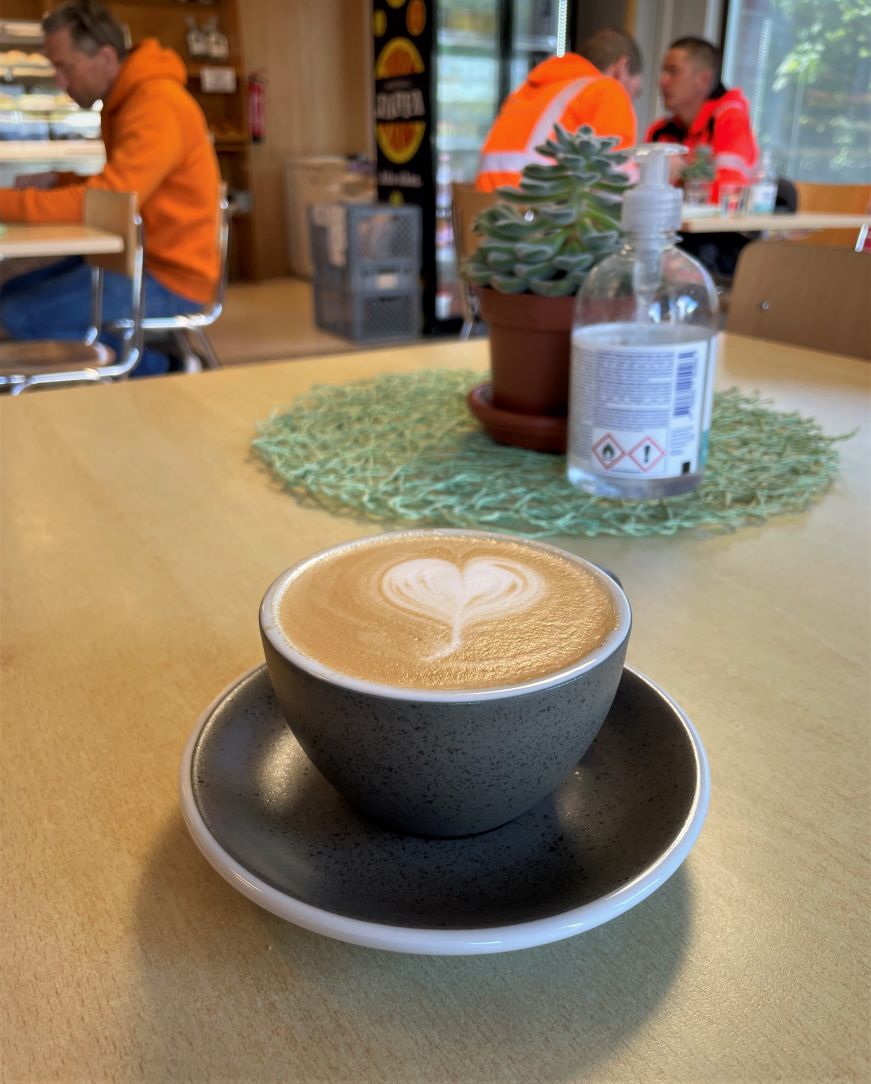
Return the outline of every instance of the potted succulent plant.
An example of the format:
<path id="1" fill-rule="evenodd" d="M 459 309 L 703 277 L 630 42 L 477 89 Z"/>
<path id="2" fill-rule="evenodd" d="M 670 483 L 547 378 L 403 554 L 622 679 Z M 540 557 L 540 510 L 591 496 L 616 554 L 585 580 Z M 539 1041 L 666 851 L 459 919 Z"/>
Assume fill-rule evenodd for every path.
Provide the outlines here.
<path id="1" fill-rule="evenodd" d="M 464 264 L 463 276 L 478 289 L 482 316 L 489 326 L 492 381 L 492 406 L 504 412 L 564 419 L 567 409 L 570 339 L 574 297 L 592 266 L 616 250 L 620 243 L 619 204 L 630 181 L 621 169 L 628 156 L 613 149 L 617 139 L 596 136 L 587 125 L 572 134 L 557 126 L 553 136 L 536 149 L 544 160 L 525 166 L 518 187 L 497 189 L 500 202 L 478 215 L 474 229 L 482 237 L 478 249 Z M 474 401 L 470 399 L 472 410 L 480 417 Z"/>

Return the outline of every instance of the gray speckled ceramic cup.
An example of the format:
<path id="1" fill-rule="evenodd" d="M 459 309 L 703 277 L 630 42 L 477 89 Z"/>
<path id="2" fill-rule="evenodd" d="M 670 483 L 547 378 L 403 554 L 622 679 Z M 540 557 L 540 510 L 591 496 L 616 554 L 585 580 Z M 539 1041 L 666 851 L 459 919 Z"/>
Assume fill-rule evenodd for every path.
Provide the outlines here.
<path id="1" fill-rule="evenodd" d="M 622 589 L 596 566 L 553 546 L 497 533 L 437 529 L 399 532 L 356 540 L 311 556 L 280 575 L 268 589 L 260 607 L 260 627 L 270 681 L 287 724 L 314 765 L 354 806 L 397 830 L 426 836 L 451 837 L 483 832 L 512 820 L 545 798 L 575 767 L 597 734 L 612 704 L 622 672 L 631 625 L 631 610 Z M 414 641 L 431 633 L 451 642 L 425 658 L 453 662 L 452 651 L 474 653 L 475 630 L 488 624 L 512 649 L 536 642 L 522 623 L 540 613 L 548 630 L 541 643 L 563 640 L 573 650 L 572 615 L 583 609 L 589 594 L 572 595 L 575 579 L 582 578 L 606 605 L 610 623 L 601 642 L 542 674 L 513 681 L 497 668 L 514 665 L 500 645 L 494 652 L 496 676 L 483 687 L 451 687 L 452 670 L 444 687 L 414 687 L 415 671 L 401 681 L 372 680 L 366 673 L 366 651 L 376 662 L 402 640 L 402 622 L 413 627 Z M 388 585 L 373 617 L 325 624 L 332 657 L 311 649 L 304 637 L 316 626 L 322 599 L 333 590 L 339 600 L 353 597 L 355 588 L 333 572 L 349 549 L 363 550 L 381 559 L 383 546 L 399 546 L 378 583 Z M 569 576 L 556 593 L 549 583 L 536 596 L 536 571 L 523 572 L 536 561 L 553 563 Z M 313 605 L 296 597 L 315 571 L 322 578 Z M 408 560 L 411 547 L 438 545 L 440 556 Z M 490 545 L 502 552 L 506 544 L 515 547 L 506 558 L 490 557 Z M 292 640 L 286 613 L 299 630 Z M 432 579 L 444 573 L 450 590 Z M 463 555 L 453 559 L 452 548 L 459 546 Z M 362 663 L 353 645 L 362 644 Z"/>

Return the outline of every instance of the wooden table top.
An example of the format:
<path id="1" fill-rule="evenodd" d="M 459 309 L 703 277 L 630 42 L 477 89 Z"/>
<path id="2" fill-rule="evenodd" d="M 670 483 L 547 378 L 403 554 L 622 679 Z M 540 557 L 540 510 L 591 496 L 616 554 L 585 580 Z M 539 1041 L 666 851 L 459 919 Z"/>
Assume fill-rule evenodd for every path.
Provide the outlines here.
<path id="1" fill-rule="evenodd" d="M 395 955 L 333 941 L 284 922 L 245 899 L 208 867 L 188 836 L 178 808 L 177 771 L 185 743 L 201 711 L 220 690 L 261 657 L 256 614 L 262 592 L 280 569 L 322 546 L 377 531 L 380 527 L 301 505 L 277 486 L 248 451 L 256 422 L 317 382 L 331 383 L 430 366 L 487 368 L 487 344 L 449 342 L 26 395 L 0 401 L 2 532 L 3 784 L 0 794 L 3 855 L 4 1081 L 60 1081 L 472 1082 L 861 1080 L 868 1068 L 869 612 L 870 365 L 849 359 L 731 336 L 721 356 L 719 385 L 758 389 L 778 407 L 815 416 L 829 435 L 859 429 L 841 448 L 842 468 L 835 486 L 807 511 L 720 536 L 558 540 L 619 573 L 635 610 L 629 662 L 667 689 L 695 722 L 711 760 L 712 800 L 708 821 L 686 863 L 660 890 L 615 921 L 566 941 L 510 954 L 464 958 Z"/>
<path id="2" fill-rule="evenodd" d="M 123 236 L 90 226 L 69 224 L 33 224 L 5 223 L 0 228 L 0 259 L 8 258 L 61 257 L 72 255 L 100 255 L 124 251 Z"/>
<path id="3" fill-rule="evenodd" d="M 871 215 L 862 215 L 821 212 L 796 212 L 798 213 L 757 214 L 745 213 L 726 215 L 717 213 L 694 216 L 690 214 L 682 220 L 680 228 L 681 233 L 740 232 L 758 232 L 813 231 L 825 229 L 858 229 L 863 225 L 871 225 Z"/>

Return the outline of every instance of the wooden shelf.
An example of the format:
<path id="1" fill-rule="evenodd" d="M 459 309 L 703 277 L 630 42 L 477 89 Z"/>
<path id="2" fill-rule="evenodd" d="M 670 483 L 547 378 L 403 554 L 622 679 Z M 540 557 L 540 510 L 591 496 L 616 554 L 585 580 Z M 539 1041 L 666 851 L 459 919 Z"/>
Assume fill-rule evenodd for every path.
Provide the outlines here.
<path id="1" fill-rule="evenodd" d="M 198 79 L 201 77 L 203 71 L 214 68 L 231 68 L 239 79 L 244 75 L 241 67 L 238 62 L 231 59 L 224 61 L 216 60 L 212 62 L 192 63 L 187 63 L 187 73 L 189 78 Z"/>
<path id="2" fill-rule="evenodd" d="M 185 0 L 136 0 L 131 4 L 127 3 L 126 6 L 133 6 L 141 8 L 170 8 L 178 11 L 179 5 L 184 4 Z M 222 6 L 222 0 L 199 0 L 194 9 L 193 0 L 188 0 L 191 6 L 191 10 L 187 14 L 197 13 L 207 16 Z M 113 2 L 112 7 L 121 6 Z"/>

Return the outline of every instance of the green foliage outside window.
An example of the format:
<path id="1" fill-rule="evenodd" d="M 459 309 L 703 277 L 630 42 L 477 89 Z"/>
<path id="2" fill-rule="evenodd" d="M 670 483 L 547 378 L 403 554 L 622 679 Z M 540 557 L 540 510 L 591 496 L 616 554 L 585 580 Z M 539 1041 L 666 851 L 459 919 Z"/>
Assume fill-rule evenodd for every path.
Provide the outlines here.
<path id="1" fill-rule="evenodd" d="M 746 0 L 732 5 L 729 20 L 737 20 L 738 33 L 731 35 L 726 68 L 727 83 L 742 86 L 752 101 L 753 119 L 762 147 L 772 150 L 779 173 L 797 179 L 835 183 L 871 183 L 871 0 Z"/>

